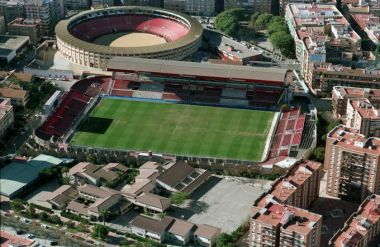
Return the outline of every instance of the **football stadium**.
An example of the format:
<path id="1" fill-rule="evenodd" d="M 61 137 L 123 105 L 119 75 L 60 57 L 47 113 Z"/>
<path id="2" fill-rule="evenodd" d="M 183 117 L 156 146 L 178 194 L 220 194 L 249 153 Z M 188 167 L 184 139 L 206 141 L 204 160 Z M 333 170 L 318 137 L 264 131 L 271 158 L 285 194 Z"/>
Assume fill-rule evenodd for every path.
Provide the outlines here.
<path id="1" fill-rule="evenodd" d="M 234 163 L 240 161 L 259 162 L 271 157 L 286 155 L 295 147 L 300 146 L 306 117 L 297 110 L 279 112 L 280 105 L 287 101 L 289 76 L 286 70 L 219 64 L 207 64 L 125 57 L 111 59 L 107 68 L 112 73 L 112 77 L 102 76 L 89 77 L 78 81 L 59 101 L 54 103 L 56 107 L 45 121 L 34 133 L 34 140 L 42 146 L 60 148 L 76 152 L 118 152 L 122 150 L 133 154 L 152 153 L 166 157 L 172 156 L 186 160 L 201 159 Z"/>
<path id="2" fill-rule="evenodd" d="M 84 11 L 66 20 L 60 21 L 56 26 L 55 30 L 58 50 L 66 59 L 73 63 L 91 67 L 105 69 L 109 60 L 113 57 L 123 57 L 127 56 L 149 58 L 180 60 L 193 54 L 201 46 L 203 29 L 200 23 L 196 20 L 188 15 L 173 11 L 157 8 L 137 6 L 122 6 Z"/>

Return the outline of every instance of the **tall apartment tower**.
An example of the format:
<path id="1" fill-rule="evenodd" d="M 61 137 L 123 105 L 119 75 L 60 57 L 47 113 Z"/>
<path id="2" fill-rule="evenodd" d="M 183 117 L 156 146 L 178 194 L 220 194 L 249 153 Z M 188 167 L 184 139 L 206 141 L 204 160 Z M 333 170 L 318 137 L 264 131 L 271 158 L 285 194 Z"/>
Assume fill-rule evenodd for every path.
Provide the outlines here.
<path id="1" fill-rule="evenodd" d="M 343 246 L 351 246 L 360 247 L 375 246 L 379 243 L 380 225 L 380 195 L 372 195 L 362 202 L 357 211 L 351 215 L 345 223 L 343 228 L 336 232 L 334 236 L 330 239 L 329 244 L 330 247 Z"/>
<path id="2" fill-rule="evenodd" d="M 286 173 L 274 182 L 272 188 L 257 199 L 255 203 L 256 206 L 261 207 L 272 201 L 283 204 L 306 209 L 310 206 L 313 201 L 319 197 L 319 186 L 322 173 L 322 164 L 318 162 L 308 161 L 301 161 L 292 166 Z"/>
<path id="3" fill-rule="evenodd" d="M 254 211 L 251 219 L 250 234 L 250 246 L 259 247 L 291 247 L 295 246 L 314 247 L 319 247 L 320 245 L 322 220 L 322 216 L 315 214 L 303 209 L 298 208 L 275 203 L 268 203 L 266 206 Z M 298 244 L 303 243 L 302 246 Z"/>
<path id="4" fill-rule="evenodd" d="M 374 137 L 366 138 L 364 135 L 358 134 L 356 130 L 340 125 L 328 133 L 326 142 L 324 167 L 327 172 L 327 181 L 326 190 L 329 195 L 342 198 L 347 198 L 362 202 L 370 193 L 380 193 L 380 139 Z"/>
<path id="5" fill-rule="evenodd" d="M 29 19 L 41 19 L 41 28 L 43 35 L 52 35 L 55 26 L 64 16 L 64 9 L 63 0 L 26 0 L 25 5 L 26 17 Z"/>

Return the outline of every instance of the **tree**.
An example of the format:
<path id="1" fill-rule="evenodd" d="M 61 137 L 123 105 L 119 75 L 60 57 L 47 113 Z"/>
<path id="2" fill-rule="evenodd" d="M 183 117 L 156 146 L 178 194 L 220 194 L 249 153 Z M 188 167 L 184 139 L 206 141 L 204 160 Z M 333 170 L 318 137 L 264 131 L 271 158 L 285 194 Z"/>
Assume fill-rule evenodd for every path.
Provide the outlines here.
<path id="1" fill-rule="evenodd" d="M 55 215 L 53 215 L 50 217 L 50 221 L 51 223 L 59 225 L 63 223 L 62 222 L 59 216 Z"/>
<path id="2" fill-rule="evenodd" d="M 39 215 L 39 219 L 42 221 L 48 221 L 49 220 L 49 216 L 46 212 L 42 211 Z"/>
<path id="3" fill-rule="evenodd" d="M 294 56 L 294 41 L 291 35 L 284 31 L 274 32 L 270 37 L 270 40 L 272 44 L 276 49 L 280 50 L 283 55 L 287 57 L 291 57 Z"/>
<path id="4" fill-rule="evenodd" d="M 271 35 L 274 33 L 282 31 L 285 32 L 287 32 L 287 28 L 285 23 L 280 21 L 276 22 L 271 22 L 268 26 L 268 34 Z"/>
<path id="5" fill-rule="evenodd" d="M 216 241 L 216 247 L 230 247 L 235 246 L 237 245 L 233 244 L 233 240 L 232 236 L 226 233 L 221 233 L 223 234 L 220 234 Z"/>
<path id="6" fill-rule="evenodd" d="M 251 15 L 251 20 L 250 20 L 253 24 L 255 22 L 260 15 L 260 13 L 259 12 L 255 12 L 255 13 Z"/>
<path id="7" fill-rule="evenodd" d="M 318 147 L 314 149 L 312 155 L 312 159 L 314 159 L 319 162 L 323 162 L 324 161 L 325 153 L 325 148 L 323 147 Z"/>
<path id="8" fill-rule="evenodd" d="M 256 20 L 255 23 L 256 30 L 260 30 L 267 29 L 268 25 L 270 22 L 273 16 L 273 15 L 266 13 L 262 13 L 264 14 L 259 15 Z"/>
<path id="9" fill-rule="evenodd" d="M 223 12 L 218 15 L 215 20 L 215 27 L 222 32 L 230 36 L 235 36 L 237 35 L 240 28 L 240 26 L 239 22 L 244 20 L 245 18 L 244 13 L 244 9 L 238 8 L 233 8 L 235 9 L 230 9 Z"/>
<path id="10" fill-rule="evenodd" d="M 70 185 L 70 177 L 68 176 L 63 176 L 62 179 L 62 184 L 68 185 L 69 183 Z"/>
<path id="11" fill-rule="evenodd" d="M 170 197 L 171 203 L 174 204 L 179 205 L 181 204 L 189 198 L 189 194 L 185 192 L 177 192 L 173 193 Z"/>
<path id="12" fill-rule="evenodd" d="M 35 205 L 31 203 L 31 205 L 30 203 L 27 211 L 27 213 L 26 211 L 28 217 L 31 218 L 35 218 L 36 216 L 36 214 Z"/>
<path id="13" fill-rule="evenodd" d="M 101 209 L 100 212 L 100 218 L 102 218 L 103 224 L 104 225 L 105 225 L 105 221 L 109 218 L 111 214 L 109 210 L 107 209 Z"/>
<path id="14" fill-rule="evenodd" d="M 92 236 L 95 238 L 100 238 L 98 239 L 104 240 L 108 235 L 109 231 L 108 227 L 101 225 L 95 225 L 93 228 Z"/>
<path id="15" fill-rule="evenodd" d="M 87 157 L 87 161 L 92 163 L 96 163 L 97 161 L 96 156 L 93 154 L 88 154 Z"/>
<path id="16" fill-rule="evenodd" d="M 11 201 L 10 202 L 10 206 L 13 211 L 17 213 L 21 212 L 24 208 L 24 203 L 26 203 L 22 200 L 17 198 Z"/>

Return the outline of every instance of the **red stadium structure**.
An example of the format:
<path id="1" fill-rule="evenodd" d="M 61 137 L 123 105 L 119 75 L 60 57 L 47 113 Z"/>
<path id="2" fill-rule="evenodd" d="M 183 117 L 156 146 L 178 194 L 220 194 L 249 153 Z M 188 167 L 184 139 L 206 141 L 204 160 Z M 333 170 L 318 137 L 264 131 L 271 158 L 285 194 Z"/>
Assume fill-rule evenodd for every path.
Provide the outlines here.
<path id="1" fill-rule="evenodd" d="M 70 91 L 65 94 L 59 106 L 55 110 L 52 115 L 47 118 L 41 126 L 36 129 L 34 134 L 38 143 L 44 146 L 51 142 L 55 142 L 57 139 L 62 138 L 68 134 L 70 130 L 72 130 L 79 121 L 78 120 L 90 109 L 92 104 L 96 103 L 97 98 L 101 92 L 106 91 L 109 85 L 110 79 L 111 78 L 102 76 L 103 77 L 97 77 L 81 80 L 74 84 L 70 90 Z"/>
<path id="2" fill-rule="evenodd" d="M 196 19 L 181 13 L 164 9 L 139 6 L 119 6 L 113 7 L 84 11 L 68 19 L 62 20 L 56 25 L 55 29 L 58 51 L 70 62 L 86 66 L 105 69 L 110 59 L 114 57 L 121 57 L 130 56 L 134 57 L 155 58 L 175 60 L 181 60 L 194 54 L 202 44 L 203 27 Z M 160 44 L 152 45 L 148 42 L 140 41 L 138 46 L 127 46 L 129 45 L 113 47 L 107 44 L 103 45 L 94 43 L 95 39 L 111 34 L 126 33 L 147 33 L 163 38 L 167 42 Z"/>

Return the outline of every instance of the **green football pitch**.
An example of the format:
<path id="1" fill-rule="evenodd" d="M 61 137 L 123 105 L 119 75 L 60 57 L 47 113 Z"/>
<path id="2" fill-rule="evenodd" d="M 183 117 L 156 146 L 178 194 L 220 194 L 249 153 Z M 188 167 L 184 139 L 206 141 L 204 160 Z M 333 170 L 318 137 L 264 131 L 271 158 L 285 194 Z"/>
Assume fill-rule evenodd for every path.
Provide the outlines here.
<path id="1" fill-rule="evenodd" d="M 169 154 L 224 158 L 257 161 L 261 160 L 262 155 L 270 127 L 274 116 L 274 112 L 191 105 L 158 103 L 130 101 L 121 99 L 101 99 L 101 101 L 84 121 L 79 126 L 70 144 L 85 146 L 113 148 L 141 151 L 150 151 Z"/>

